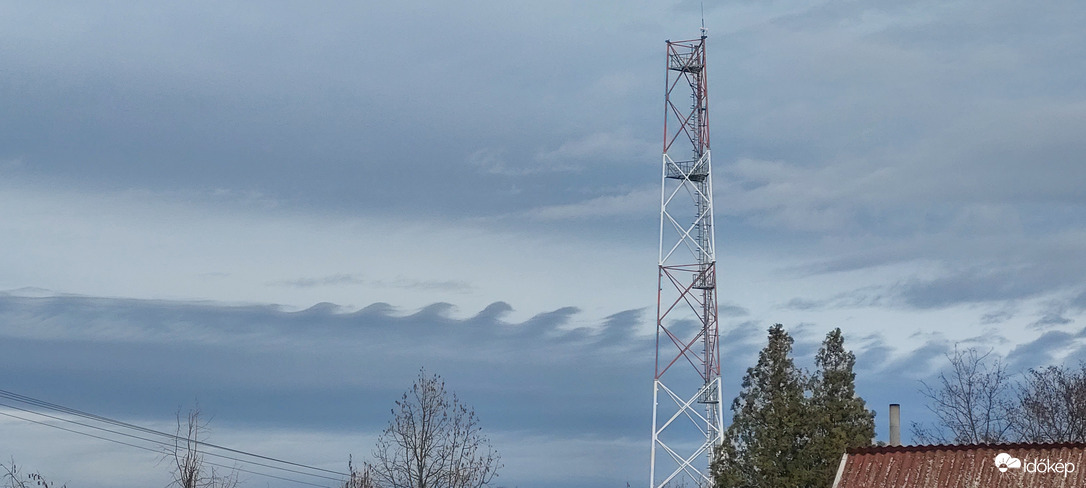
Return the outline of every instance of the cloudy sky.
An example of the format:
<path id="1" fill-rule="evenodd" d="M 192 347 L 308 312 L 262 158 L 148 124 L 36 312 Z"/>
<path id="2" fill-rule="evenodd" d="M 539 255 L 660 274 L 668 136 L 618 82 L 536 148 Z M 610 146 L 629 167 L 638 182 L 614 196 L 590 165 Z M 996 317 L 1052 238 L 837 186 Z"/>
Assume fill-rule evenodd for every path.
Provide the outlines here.
<path id="1" fill-rule="evenodd" d="M 126 421 L 169 429 L 175 410 L 196 400 L 213 419 L 212 442 L 341 471 L 349 454 L 366 459 L 398 396 L 425 366 L 473 406 L 503 457 L 502 485 L 526 487 L 641 485 L 648 479 L 665 40 L 697 37 L 701 13 L 698 1 L 530 2 L 0 2 L 0 371 L 0 388 Z M 918 381 L 933 378 L 954 346 L 992 348 L 1017 370 L 1086 357 L 1086 30 L 1086 5 L 1076 1 L 780 1 L 705 1 L 725 396 L 732 399 L 772 324 L 782 322 L 796 339 L 796 361 L 808 367 L 825 332 L 840 326 L 858 357 L 859 392 L 878 413 L 879 437 L 885 438 L 885 404 L 903 403 L 903 422 L 926 420 Z M 80 488 L 167 483 L 169 470 L 148 453 L 3 416 L 0 420 L 0 455 Z M 253 476 L 256 487 L 279 482 Z"/>

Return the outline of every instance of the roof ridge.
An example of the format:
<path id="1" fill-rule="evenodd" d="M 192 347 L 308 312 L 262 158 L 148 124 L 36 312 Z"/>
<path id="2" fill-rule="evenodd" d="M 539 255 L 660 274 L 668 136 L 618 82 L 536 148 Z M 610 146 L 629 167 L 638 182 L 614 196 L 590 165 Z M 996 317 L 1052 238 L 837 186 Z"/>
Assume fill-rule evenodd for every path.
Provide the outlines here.
<path id="1" fill-rule="evenodd" d="M 849 449 L 846 453 L 850 455 L 859 454 L 873 454 L 901 452 L 946 451 L 952 451 L 986 449 L 1011 449 L 1022 450 L 1063 449 L 1067 448 L 1078 449 L 1086 449 L 1086 442 L 1037 443 L 995 443 L 973 444 L 937 444 L 890 446 L 871 446 Z"/>

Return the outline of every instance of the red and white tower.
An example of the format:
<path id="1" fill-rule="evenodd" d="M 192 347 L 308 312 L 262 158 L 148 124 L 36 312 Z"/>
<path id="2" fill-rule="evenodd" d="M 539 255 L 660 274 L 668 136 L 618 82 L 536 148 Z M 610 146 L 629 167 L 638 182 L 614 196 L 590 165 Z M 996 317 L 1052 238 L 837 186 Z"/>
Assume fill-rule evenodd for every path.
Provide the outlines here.
<path id="1" fill-rule="evenodd" d="M 650 479 L 652 488 L 665 486 L 711 486 L 709 464 L 723 437 L 722 396 L 721 390 L 712 185 L 706 69 L 705 32 L 699 39 L 667 43 L 667 53 L 663 155 L 662 160 L 657 324 Z"/>

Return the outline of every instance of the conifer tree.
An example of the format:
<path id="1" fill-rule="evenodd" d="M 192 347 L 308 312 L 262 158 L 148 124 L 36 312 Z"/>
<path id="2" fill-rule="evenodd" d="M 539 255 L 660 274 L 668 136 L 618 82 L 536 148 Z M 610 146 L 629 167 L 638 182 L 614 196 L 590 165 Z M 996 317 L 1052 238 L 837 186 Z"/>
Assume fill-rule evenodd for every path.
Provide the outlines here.
<path id="1" fill-rule="evenodd" d="M 713 476 L 718 487 L 769 488 L 782 488 L 807 486 L 811 477 L 811 471 L 803 449 L 808 440 L 804 393 L 806 381 L 805 374 L 796 368 L 790 355 L 793 340 L 779 323 L 769 329 L 768 345 L 759 353 L 757 365 L 747 370 L 739 397 L 732 403 L 733 421 L 726 431 L 724 441 L 713 464 Z"/>
<path id="2" fill-rule="evenodd" d="M 874 412 L 867 409 L 864 400 L 855 394 L 855 355 L 850 351 L 845 350 L 842 332 L 838 327 L 828 334 L 816 356 L 816 372 L 812 382 L 812 395 L 809 401 L 807 417 L 812 423 L 811 438 L 807 449 L 817 486 L 829 487 L 832 483 L 842 454 L 849 448 L 869 446 L 874 436 Z"/>

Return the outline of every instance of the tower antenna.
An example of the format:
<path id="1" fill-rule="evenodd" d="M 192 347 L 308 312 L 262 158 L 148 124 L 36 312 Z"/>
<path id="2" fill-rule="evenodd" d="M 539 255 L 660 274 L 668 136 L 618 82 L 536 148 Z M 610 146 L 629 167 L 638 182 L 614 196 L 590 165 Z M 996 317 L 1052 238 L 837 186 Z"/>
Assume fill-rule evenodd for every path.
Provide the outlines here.
<path id="1" fill-rule="evenodd" d="M 652 445 L 650 453 L 650 488 L 660 488 L 674 481 L 674 485 L 712 486 L 709 468 L 723 441 L 722 395 L 719 343 L 713 203 L 706 69 L 705 27 L 699 39 L 666 43 L 667 51 L 663 154 L 662 159 L 655 375 L 654 380 Z"/>
<path id="2" fill-rule="evenodd" d="M 707 30 L 705 26 L 704 5 L 704 1 L 702 1 L 700 5 L 701 5 L 701 26 L 700 30 L 702 39 L 707 38 Z"/>

